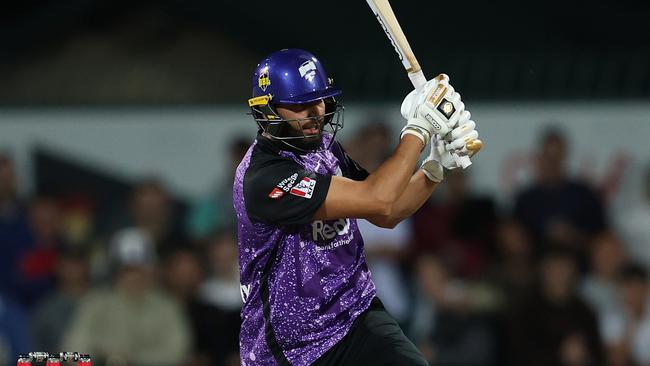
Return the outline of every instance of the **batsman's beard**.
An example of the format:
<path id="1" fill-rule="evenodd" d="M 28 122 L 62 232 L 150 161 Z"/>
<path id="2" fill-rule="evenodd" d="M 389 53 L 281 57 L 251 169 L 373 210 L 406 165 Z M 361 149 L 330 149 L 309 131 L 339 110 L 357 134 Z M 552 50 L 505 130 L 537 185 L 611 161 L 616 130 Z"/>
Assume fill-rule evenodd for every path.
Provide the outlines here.
<path id="1" fill-rule="evenodd" d="M 291 144 L 302 150 L 311 151 L 318 149 L 322 141 L 323 133 L 323 122 L 306 121 L 308 122 L 299 122 L 301 126 L 291 126 L 287 131 L 289 137 L 298 137 L 291 140 Z"/>

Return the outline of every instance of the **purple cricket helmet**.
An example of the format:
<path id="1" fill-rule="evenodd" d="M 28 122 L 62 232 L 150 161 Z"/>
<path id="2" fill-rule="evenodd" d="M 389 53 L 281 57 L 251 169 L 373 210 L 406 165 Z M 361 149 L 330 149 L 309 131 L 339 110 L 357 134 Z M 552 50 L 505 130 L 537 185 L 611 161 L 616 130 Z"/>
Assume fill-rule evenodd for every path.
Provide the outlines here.
<path id="1" fill-rule="evenodd" d="M 252 96 L 257 97 L 271 94 L 275 104 L 304 104 L 339 95 L 341 91 L 333 86 L 332 79 L 329 79 L 321 63 L 313 54 L 301 49 L 283 49 L 269 55 L 258 64 L 252 77 Z"/>
<path id="2" fill-rule="evenodd" d="M 256 66 L 252 79 L 252 97 L 249 102 L 254 118 L 263 132 L 270 137 L 300 152 L 307 152 L 317 150 L 320 146 L 324 130 L 329 129 L 325 133 L 332 134 L 332 142 L 337 131 L 343 127 L 343 107 L 336 101 L 335 97 L 341 94 L 341 90 L 333 86 L 333 79 L 328 77 L 319 60 L 312 53 L 299 49 L 283 49 L 267 56 Z M 308 135 L 291 128 L 289 121 L 282 118 L 277 112 L 275 106 L 280 105 L 300 105 L 313 103 L 322 99 L 325 103 L 325 115 L 296 120 L 300 123 L 316 120 L 324 122 L 318 135 Z"/>

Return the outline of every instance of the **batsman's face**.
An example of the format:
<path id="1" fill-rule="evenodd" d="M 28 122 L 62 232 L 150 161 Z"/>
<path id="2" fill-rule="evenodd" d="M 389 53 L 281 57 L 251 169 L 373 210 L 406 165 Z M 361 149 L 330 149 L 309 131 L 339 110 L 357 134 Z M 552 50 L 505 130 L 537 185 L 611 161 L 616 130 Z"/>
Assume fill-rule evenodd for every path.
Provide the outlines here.
<path id="1" fill-rule="evenodd" d="M 280 105 L 276 107 L 277 112 L 283 119 L 287 120 L 292 136 L 311 136 L 305 139 L 308 140 L 315 140 L 320 139 L 320 135 L 323 129 L 324 121 L 325 103 L 321 100 L 312 103 L 300 105 Z"/>

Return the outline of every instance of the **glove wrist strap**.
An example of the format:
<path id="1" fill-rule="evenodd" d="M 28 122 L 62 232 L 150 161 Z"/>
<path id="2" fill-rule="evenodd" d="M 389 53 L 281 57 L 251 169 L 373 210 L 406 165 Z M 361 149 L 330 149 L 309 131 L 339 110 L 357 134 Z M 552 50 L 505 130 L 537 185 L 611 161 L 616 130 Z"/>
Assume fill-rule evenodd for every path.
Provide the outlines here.
<path id="1" fill-rule="evenodd" d="M 423 145 L 422 150 L 427 145 L 430 139 L 430 135 L 429 132 L 419 127 L 410 125 L 406 125 L 402 130 L 400 134 L 400 141 L 406 134 L 410 134 L 413 135 L 417 137 L 422 141 Z"/>

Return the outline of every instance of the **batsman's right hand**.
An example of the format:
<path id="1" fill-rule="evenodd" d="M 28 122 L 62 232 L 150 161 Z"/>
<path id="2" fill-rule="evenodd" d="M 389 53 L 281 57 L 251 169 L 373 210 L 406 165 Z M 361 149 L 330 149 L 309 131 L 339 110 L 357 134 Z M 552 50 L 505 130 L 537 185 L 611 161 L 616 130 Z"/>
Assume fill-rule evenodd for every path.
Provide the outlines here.
<path id="1" fill-rule="evenodd" d="M 427 129 L 432 135 L 436 134 L 444 139 L 449 132 L 456 126 L 465 107 L 460 95 L 449 83 L 449 77 L 445 74 L 441 74 L 426 83 L 421 90 L 414 90 L 406 96 L 401 106 L 401 115 L 410 122 L 406 124 L 414 124 Z M 424 121 L 427 126 L 422 126 Z"/>

